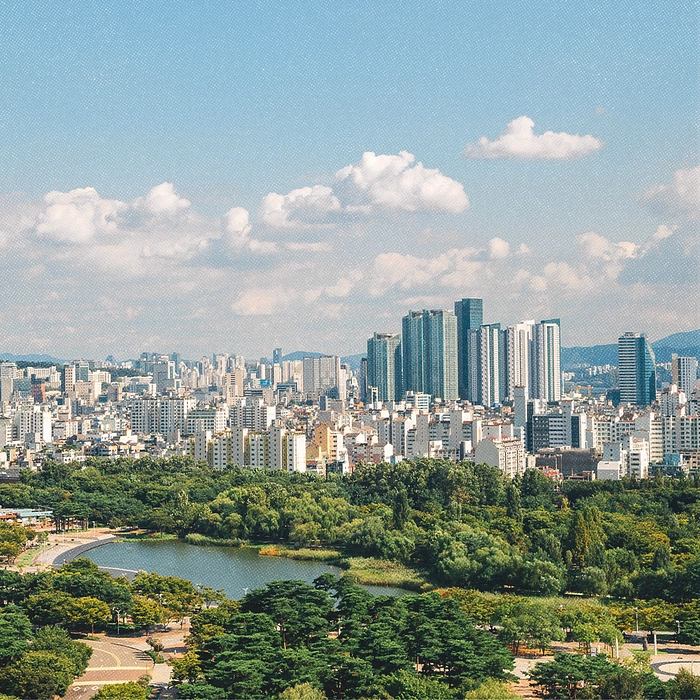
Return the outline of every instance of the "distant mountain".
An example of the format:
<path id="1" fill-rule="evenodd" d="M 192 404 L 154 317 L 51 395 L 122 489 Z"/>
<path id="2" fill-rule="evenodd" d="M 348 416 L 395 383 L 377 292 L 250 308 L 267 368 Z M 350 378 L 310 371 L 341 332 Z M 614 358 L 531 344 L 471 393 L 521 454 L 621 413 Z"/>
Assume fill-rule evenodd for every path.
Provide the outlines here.
<path id="1" fill-rule="evenodd" d="M 567 370 L 572 369 L 574 365 L 604 365 L 608 364 L 617 365 L 617 344 L 611 344 L 609 345 L 599 345 L 588 347 L 583 347 L 579 346 L 568 348 L 561 348 L 561 361 L 562 369 Z"/>
<path id="2" fill-rule="evenodd" d="M 351 370 L 355 372 L 359 370 L 361 366 L 362 359 L 366 357 L 366 353 L 359 353 L 349 356 L 341 357 L 341 363 L 349 365 Z"/>
<path id="3" fill-rule="evenodd" d="M 304 358 L 316 358 L 324 356 L 323 353 L 308 351 L 296 351 L 283 356 L 283 361 L 293 361 L 300 360 Z M 343 364 L 348 364 L 353 371 L 357 371 L 360 367 L 362 358 L 366 356 L 365 352 L 339 358 Z"/>
<path id="4" fill-rule="evenodd" d="M 700 357 L 700 330 L 692 331 L 673 334 L 651 343 L 657 362 L 670 362 L 673 353 L 683 356 L 693 356 Z M 571 370 L 575 364 L 602 365 L 609 364 L 617 366 L 617 344 L 584 347 L 561 348 L 561 362 L 563 370 Z"/>
<path id="5" fill-rule="evenodd" d="M 283 356 L 283 361 L 294 361 L 301 360 L 305 358 L 317 358 L 323 356 L 323 353 L 307 351 L 296 351 Z"/>
<path id="6" fill-rule="evenodd" d="M 653 343 L 654 349 L 667 347 L 684 348 L 696 347 L 700 346 L 700 330 L 699 330 L 685 332 L 672 334 Z"/>
<path id="7" fill-rule="evenodd" d="M 23 362 L 48 363 L 58 365 L 64 364 L 64 360 L 58 359 L 46 354 L 38 354 L 16 355 L 9 353 L 2 353 L 0 356 L 0 361 L 7 362 Z"/>

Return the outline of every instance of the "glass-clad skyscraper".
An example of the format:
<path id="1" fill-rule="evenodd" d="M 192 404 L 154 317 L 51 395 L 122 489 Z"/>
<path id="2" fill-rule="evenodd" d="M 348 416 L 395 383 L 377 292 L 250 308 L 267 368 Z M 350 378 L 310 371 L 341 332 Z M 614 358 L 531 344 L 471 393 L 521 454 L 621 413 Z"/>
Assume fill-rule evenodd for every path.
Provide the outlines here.
<path id="1" fill-rule="evenodd" d="M 457 319 L 451 310 L 433 310 L 411 311 L 403 319 L 402 326 L 403 364 L 403 374 L 404 390 L 430 394 L 434 397 L 449 401 L 456 400 L 458 396 L 457 343 Z"/>
<path id="2" fill-rule="evenodd" d="M 479 298 L 464 298 L 454 303 L 454 312 L 457 320 L 458 356 L 458 371 L 459 393 L 460 398 L 465 399 L 471 398 L 471 390 L 469 385 L 470 377 L 470 363 L 476 360 L 469 355 L 469 331 L 480 328 L 483 324 L 483 300 Z"/>
<path id="3" fill-rule="evenodd" d="M 649 406 L 656 398 L 656 374 L 654 353 L 644 334 L 628 332 L 618 339 L 618 374 L 621 403 L 628 403 L 640 406 Z"/>
<path id="4" fill-rule="evenodd" d="M 373 337 L 367 340 L 367 387 L 376 387 L 378 400 L 383 402 L 388 401 L 400 400 L 403 396 L 402 379 L 401 335 L 397 334 L 374 333 Z"/>

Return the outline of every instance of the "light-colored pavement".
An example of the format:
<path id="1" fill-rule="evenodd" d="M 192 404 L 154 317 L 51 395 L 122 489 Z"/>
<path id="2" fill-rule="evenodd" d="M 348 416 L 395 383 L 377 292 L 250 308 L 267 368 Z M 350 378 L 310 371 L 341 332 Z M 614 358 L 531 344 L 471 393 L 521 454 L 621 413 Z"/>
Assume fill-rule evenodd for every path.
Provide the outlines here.
<path id="1" fill-rule="evenodd" d="M 677 674 L 682 667 L 694 675 L 700 674 L 700 654 L 693 655 L 683 654 L 678 655 L 668 654 L 660 654 L 652 657 L 651 666 L 655 673 L 661 680 L 665 681 L 669 680 Z"/>
<path id="2" fill-rule="evenodd" d="M 52 532 L 48 533 L 48 545 L 37 548 L 31 564 L 22 567 L 12 566 L 6 567 L 26 573 L 42 571 L 51 566 L 60 567 L 66 559 L 71 558 L 68 553 L 77 548 L 88 549 L 96 544 L 110 541 L 117 538 L 115 532 L 107 528 L 97 528 L 84 531 L 74 531 L 58 534 Z"/>
<path id="3" fill-rule="evenodd" d="M 86 639 L 82 640 L 94 649 L 87 671 L 70 686 L 65 700 L 88 700 L 104 685 L 138 680 L 145 675 L 150 676 L 150 685 L 160 688 L 162 695 L 170 683 L 172 668 L 165 663 L 154 664 L 150 656 L 144 652 L 150 648 L 146 641 L 148 635 L 162 640 L 164 647 L 162 654 L 165 660 L 182 653 L 186 650 L 184 638 L 188 631 L 188 619 L 182 628 L 177 624 L 162 632 L 156 631 L 149 635 L 145 634 L 119 637 L 99 635 L 94 640 Z"/>
<path id="4" fill-rule="evenodd" d="M 110 683 L 122 683 L 139 680 L 144 675 L 150 675 L 153 665 L 152 659 L 143 652 L 147 645 L 138 640 L 132 645 L 132 639 L 123 639 L 99 635 L 97 639 L 89 639 L 81 640 L 93 648 L 93 653 L 87 671 L 71 685 L 66 696 L 66 700 L 86 700 L 91 697 L 104 685 Z"/>

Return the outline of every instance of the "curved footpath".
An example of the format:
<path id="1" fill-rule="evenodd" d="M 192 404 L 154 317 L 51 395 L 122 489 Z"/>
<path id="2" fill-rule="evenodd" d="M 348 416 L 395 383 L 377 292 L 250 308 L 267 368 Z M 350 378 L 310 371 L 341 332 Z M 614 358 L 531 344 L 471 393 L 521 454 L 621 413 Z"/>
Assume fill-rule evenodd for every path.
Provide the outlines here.
<path id="1" fill-rule="evenodd" d="M 34 571 L 39 571 L 50 566 L 60 567 L 64 563 L 69 562 L 88 550 L 119 539 L 117 535 L 105 528 L 81 532 L 70 533 L 69 535 L 59 534 L 49 534 L 49 546 L 44 548 L 35 555 L 31 565 L 21 567 L 21 571 L 27 572 Z M 19 567 L 10 567 L 16 569 Z"/>

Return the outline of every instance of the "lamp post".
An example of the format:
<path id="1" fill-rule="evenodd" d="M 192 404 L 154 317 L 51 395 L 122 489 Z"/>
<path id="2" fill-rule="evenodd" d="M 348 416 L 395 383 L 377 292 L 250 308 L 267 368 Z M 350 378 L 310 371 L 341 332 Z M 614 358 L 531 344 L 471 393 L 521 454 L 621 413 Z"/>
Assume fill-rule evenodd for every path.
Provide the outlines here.
<path id="1" fill-rule="evenodd" d="M 637 633 L 639 630 L 638 611 L 638 609 L 635 605 L 634 609 L 635 615 L 635 626 Z"/>
<path id="2" fill-rule="evenodd" d="M 117 609 L 113 610 L 116 614 L 117 632 L 117 636 L 119 636 L 119 632 L 120 616 L 121 610 Z"/>

